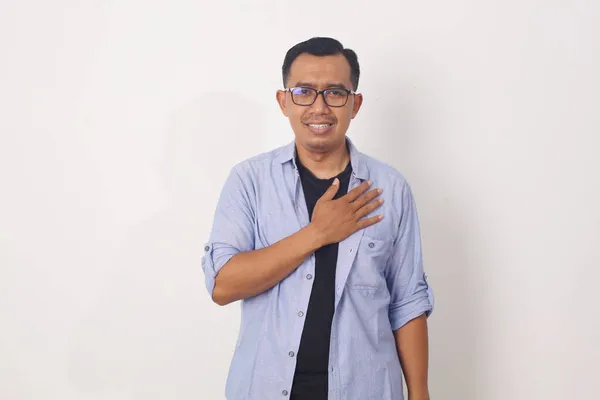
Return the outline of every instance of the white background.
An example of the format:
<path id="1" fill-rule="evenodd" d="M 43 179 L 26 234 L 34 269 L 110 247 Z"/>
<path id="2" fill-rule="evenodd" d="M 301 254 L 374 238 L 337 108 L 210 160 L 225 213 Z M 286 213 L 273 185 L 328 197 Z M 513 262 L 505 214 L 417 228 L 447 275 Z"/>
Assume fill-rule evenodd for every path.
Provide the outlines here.
<path id="1" fill-rule="evenodd" d="M 0 396 L 4 400 L 92 400 L 223 399 L 224 384 L 238 329 L 239 304 L 219 308 L 208 299 L 200 262 L 219 191 L 233 163 L 292 141 L 292 131 L 275 102 L 275 90 L 281 87 L 280 67 L 288 47 L 316 35 L 334 36 L 358 53 L 362 68 L 360 88 L 366 103 L 348 132 L 359 149 L 397 167 L 413 186 L 421 220 L 426 268 L 436 295 L 436 309 L 430 320 L 430 377 L 432 398 L 464 400 L 527 399 L 597 399 L 600 392 L 599 293 L 600 241 L 600 5 L 593 0 L 431 1 L 199 1 L 150 1 L 2 0 L 0 8 Z"/>

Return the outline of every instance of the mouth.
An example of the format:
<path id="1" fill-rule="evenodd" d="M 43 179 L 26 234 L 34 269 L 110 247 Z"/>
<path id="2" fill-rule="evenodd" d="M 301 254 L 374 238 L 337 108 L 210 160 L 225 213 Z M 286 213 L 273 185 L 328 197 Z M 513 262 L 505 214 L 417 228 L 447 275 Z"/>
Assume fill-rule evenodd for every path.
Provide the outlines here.
<path id="1" fill-rule="evenodd" d="M 309 123 L 311 124 L 305 124 L 313 133 L 318 134 L 323 134 L 327 133 L 331 131 L 334 125 L 333 123 L 323 123 L 315 124 Z"/>

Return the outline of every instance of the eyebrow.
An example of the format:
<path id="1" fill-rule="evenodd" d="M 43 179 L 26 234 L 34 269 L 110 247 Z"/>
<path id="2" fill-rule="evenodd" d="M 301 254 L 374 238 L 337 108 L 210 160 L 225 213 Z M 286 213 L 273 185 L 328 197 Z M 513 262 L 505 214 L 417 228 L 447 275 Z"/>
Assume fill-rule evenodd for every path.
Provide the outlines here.
<path id="1" fill-rule="evenodd" d="M 334 88 L 343 88 L 341 89 L 350 90 L 342 83 L 328 83 L 326 87 L 327 89 Z M 316 85 L 313 84 L 308 82 L 298 82 L 293 86 L 296 87 L 306 87 L 315 88 Z"/>

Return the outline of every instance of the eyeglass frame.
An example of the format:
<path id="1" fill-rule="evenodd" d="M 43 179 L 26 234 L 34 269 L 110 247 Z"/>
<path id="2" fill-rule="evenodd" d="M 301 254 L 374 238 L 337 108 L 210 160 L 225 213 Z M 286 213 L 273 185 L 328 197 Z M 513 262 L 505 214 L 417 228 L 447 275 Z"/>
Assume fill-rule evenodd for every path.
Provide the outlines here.
<path id="1" fill-rule="evenodd" d="M 357 92 L 343 88 L 339 87 L 335 88 L 330 88 L 322 90 L 318 90 L 307 86 L 298 86 L 296 87 L 284 88 L 284 92 L 290 92 L 291 97 L 294 104 L 300 106 L 304 106 L 308 107 L 313 105 L 316 101 L 319 95 L 322 95 L 323 99 L 325 103 L 328 107 L 339 108 L 346 106 L 350 95 L 356 95 Z M 292 92 L 293 89 L 299 89 L 297 88 L 309 89 L 316 92 L 313 102 L 310 104 L 299 104 L 295 102 Z M 345 101 L 343 105 L 335 106 L 328 104 L 325 95 L 325 91 L 331 91 L 334 90 L 340 90 L 346 92 L 346 97 Z"/>

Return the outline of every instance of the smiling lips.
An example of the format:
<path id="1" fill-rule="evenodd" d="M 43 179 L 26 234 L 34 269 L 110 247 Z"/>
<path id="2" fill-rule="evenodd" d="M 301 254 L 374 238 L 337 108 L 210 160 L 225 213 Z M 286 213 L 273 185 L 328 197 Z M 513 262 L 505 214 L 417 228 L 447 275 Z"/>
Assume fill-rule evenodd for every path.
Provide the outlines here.
<path id="1" fill-rule="evenodd" d="M 333 123 L 308 123 L 310 124 L 306 124 L 313 133 L 320 134 L 326 133 L 331 130 L 332 126 L 333 128 Z"/>

